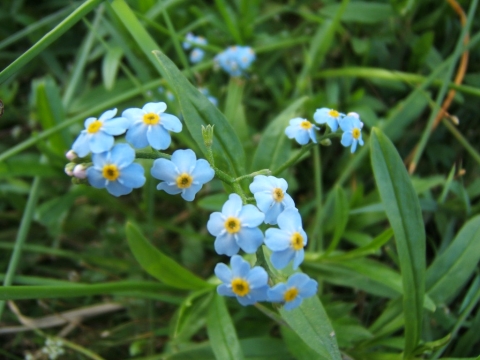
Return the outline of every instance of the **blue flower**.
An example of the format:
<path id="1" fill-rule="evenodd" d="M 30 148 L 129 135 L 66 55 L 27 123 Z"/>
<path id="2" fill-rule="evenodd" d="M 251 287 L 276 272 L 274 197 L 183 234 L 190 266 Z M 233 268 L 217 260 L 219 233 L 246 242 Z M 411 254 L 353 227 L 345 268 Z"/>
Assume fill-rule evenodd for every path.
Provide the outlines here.
<path id="1" fill-rule="evenodd" d="M 128 119 L 121 117 L 114 118 L 117 112 L 117 109 L 113 109 L 105 112 L 97 119 L 93 117 L 87 118 L 85 121 L 85 130 L 82 130 L 80 134 L 73 144 L 71 149 L 80 157 L 85 157 L 90 151 L 93 153 L 99 153 L 107 151 L 111 149 L 114 143 L 114 137 L 112 136 L 123 134 L 127 129 L 129 125 Z"/>
<path id="2" fill-rule="evenodd" d="M 194 64 L 200 62 L 203 58 L 205 54 L 204 50 L 198 48 L 194 48 L 190 54 L 190 62 Z"/>
<path id="3" fill-rule="evenodd" d="M 192 46 L 195 41 L 196 38 L 192 33 L 188 32 L 185 38 L 186 42 L 185 40 L 182 45 L 185 50 L 189 50 Z"/>
<path id="4" fill-rule="evenodd" d="M 333 132 L 337 130 L 339 125 L 339 120 L 345 115 L 333 109 L 323 108 L 319 109 L 317 109 L 313 116 L 315 121 L 319 124 L 322 124 L 327 123 L 331 130 Z"/>
<path id="5" fill-rule="evenodd" d="M 294 138 L 301 145 L 306 145 L 311 139 L 313 143 L 317 143 L 315 131 L 316 130 L 320 129 L 312 124 L 312 123 L 305 119 L 297 117 L 297 118 L 291 119 L 289 123 L 290 125 L 285 129 L 285 133 L 290 139 Z"/>
<path id="6" fill-rule="evenodd" d="M 273 225 L 277 224 L 277 219 L 281 212 L 287 208 L 295 206 L 294 202 L 290 195 L 286 193 L 288 186 L 287 182 L 283 179 L 271 176 L 257 175 L 249 187 L 255 198 L 257 203 L 257 207 L 265 214 L 265 223 Z"/>
<path id="7" fill-rule="evenodd" d="M 215 274 L 223 283 L 217 287 L 217 293 L 223 296 L 236 297 L 240 304 L 244 306 L 248 305 L 252 305 L 260 301 L 264 301 L 267 299 L 268 283 L 268 274 L 262 267 L 256 266 L 251 269 L 249 263 L 243 259 L 238 255 L 233 255 L 230 261 L 231 269 L 226 265 L 222 263 L 217 264 L 215 268 Z"/>
<path id="8" fill-rule="evenodd" d="M 177 150 L 172 154 L 171 161 L 163 158 L 155 160 L 151 172 L 152 176 L 163 181 L 157 187 L 158 190 L 163 190 L 169 194 L 173 195 L 181 193 L 182 198 L 188 201 L 193 201 L 197 192 L 201 189 L 204 184 L 212 180 L 215 174 L 214 171 L 206 160 L 202 159 L 197 160 L 194 152 L 189 149 L 184 150 Z"/>
<path id="9" fill-rule="evenodd" d="M 229 198 L 222 207 L 222 212 L 215 212 L 211 214 L 207 224 L 207 228 L 211 235 L 216 237 L 214 245 L 215 249 L 218 254 L 223 254 L 230 256 L 237 254 L 240 248 L 247 253 L 254 253 L 263 242 L 263 234 L 258 227 L 264 220 L 265 215 L 254 206 L 250 204 L 243 206 L 241 197 L 236 194 L 230 194 Z"/>
<path id="10" fill-rule="evenodd" d="M 273 251 L 270 260 L 274 267 L 278 269 L 282 269 L 287 266 L 289 262 L 293 259 L 293 269 L 297 269 L 303 260 L 304 258 L 304 247 L 306 246 L 308 239 L 306 234 L 302 227 L 301 216 L 296 208 L 286 208 L 278 217 L 278 225 L 280 229 L 272 228 L 267 229 L 265 236 L 265 243 L 268 248 Z"/>
<path id="11" fill-rule="evenodd" d="M 136 108 L 131 108 L 124 111 L 121 115 L 131 121 L 126 136 L 126 140 L 136 148 L 142 148 L 150 145 L 153 149 L 162 150 L 168 148 L 171 142 L 171 137 L 168 131 L 179 132 L 182 130 L 182 125 L 179 119 L 175 116 L 164 112 L 168 106 L 163 102 L 155 103 L 151 102 L 144 105 L 142 109 Z"/>
<path id="12" fill-rule="evenodd" d="M 133 188 L 139 188 L 145 184 L 144 170 L 142 166 L 133 162 L 135 158 L 135 151 L 127 144 L 117 144 L 110 151 L 92 155 L 93 166 L 87 169 L 87 177 L 90 184 L 96 188 L 106 188 L 109 193 L 115 196 L 125 195 L 130 193 Z"/>
<path id="13" fill-rule="evenodd" d="M 345 117 L 341 119 L 339 124 L 341 128 L 344 132 L 341 139 L 341 144 L 346 147 L 351 146 L 351 153 L 354 153 L 356 149 L 358 143 L 362 146 L 365 144 L 362 138 L 361 131 L 363 124 L 360 120 L 358 114 L 354 113 L 348 113 Z"/>
<path id="14" fill-rule="evenodd" d="M 243 75 L 245 71 L 252 63 L 256 57 L 254 52 L 252 48 L 247 46 L 231 46 L 224 51 L 218 54 L 214 59 L 216 65 L 220 67 L 225 71 L 232 76 L 237 77 Z"/>
<path id="15" fill-rule="evenodd" d="M 279 283 L 267 291 L 268 301 L 283 303 L 286 310 L 291 310 L 297 307 L 302 303 L 303 299 L 316 295 L 318 285 L 316 281 L 310 278 L 306 275 L 302 273 L 295 273 L 288 278 L 287 283 Z"/>

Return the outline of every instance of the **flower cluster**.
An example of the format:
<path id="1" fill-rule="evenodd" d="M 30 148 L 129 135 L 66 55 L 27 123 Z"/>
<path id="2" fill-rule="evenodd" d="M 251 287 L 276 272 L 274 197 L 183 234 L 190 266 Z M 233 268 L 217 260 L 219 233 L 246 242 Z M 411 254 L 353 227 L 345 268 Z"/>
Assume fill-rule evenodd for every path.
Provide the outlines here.
<path id="1" fill-rule="evenodd" d="M 268 275 L 265 269 L 259 266 L 251 268 L 248 262 L 237 255 L 240 249 L 249 254 L 255 253 L 263 243 L 271 252 L 270 261 L 275 269 L 282 269 L 292 262 L 292 266 L 295 271 L 304 259 L 304 248 L 307 244 L 308 238 L 302 226 L 301 216 L 296 208 L 293 200 L 287 192 L 288 185 L 286 181 L 272 176 L 256 175 L 249 187 L 256 201 L 257 206 L 250 204 L 244 205 L 240 196 L 232 193 L 220 212 L 212 213 L 206 227 L 212 236 L 216 237 L 214 246 L 217 253 L 231 256 L 230 268 L 222 263 L 216 265 L 215 273 L 222 282 L 216 290 L 220 295 L 236 297 L 241 305 L 250 305 L 260 301 L 268 301 L 282 303 L 289 310 L 299 306 L 304 298 L 315 295 L 317 288 L 317 283 L 306 275 L 297 273 L 289 277 L 286 283 L 279 283 L 270 289 L 268 282 Z M 277 225 L 279 227 L 266 229 L 265 236 L 258 226 L 262 224 Z"/>
<path id="2" fill-rule="evenodd" d="M 45 346 L 41 349 L 41 352 L 47 355 L 50 360 L 54 360 L 58 358 L 59 356 L 64 354 L 65 352 L 63 348 L 63 343 L 61 340 L 57 340 L 49 338 L 47 338 L 45 342 Z"/>
<path id="3" fill-rule="evenodd" d="M 143 148 L 148 146 L 156 150 L 163 150 L 168 148 L 171 143 L 170 132 L 181 132 L 182 124 L 176 116 L 164 112 L 168 106 L 163 102 L 153 103 L 146 103 L 142 108 L 131 108 L 124 111 L 121 117 L 115 117 L 117 109 L 107 111 L 98 118 L 88 118 L 85 122 L 85 129 L 80 134 L 66 156 L 71 162 L 64 167 L 67 174 L 74 177 L 77 182 L 87 178 L 89 184 L 96 188 L 105 188 L 111 195 L 118 196 L 129 194 L 133 189 L 142 187 L 145 183 L 144 168 L 139 164 L 134 162 L 136 155 L 134 148 Z M 159 158 L 154 161 L 151 171 L 153 177 L 162 181 L 157 187 L 158 190 L 163 190 L 169 194 L 181 194 L 182 198 L 188 201 L 193 201 L 197 192 L 202 188 L 203 184 L 212 180 L 215 174 L 207 161 L 202 159 L 197 160 L 195 153 L 189 149 L 176 151 L 172 154 L 171 159 Z M 124 133 L 128 144 L 122 143 L 114 145 L 114 135 L 120 135 Z M 91 152 L 91 163 L 84 158 Z M 170 157 L 164 153 L 163 157 Z"/>
<path id="4" fill-rule="evenodd" d="M 255 54 L 252 48 L 247 46 L 232 46 L 228 48 L 222 52 L 216 55 L 214 59 L 216 66 L 221 68 L 231 76 L 236 77 L 242 76 L 256 58 Z"/>
<path id="5" fill-rule="evenodd" d="M 340 128 L 343 132 L 341 140 L 341 144 L 346 147 L 351 147 L 351 153 L 354 153 L 359 143 L 362 147 L 364 143 L 361 132 L 363 125 L 358 114 L 353 112 L 346 114 L 341 113 L 333 109 L 321 108 L 316 110 L 313 116 L 315 123 L 322 125 L 326 124 L 332 133 L 336 132 Z M 289 125 L 285 130 L 285 134 L 291 139 L 295 139 L 300 145 L 306 145 L 310 140 L 314 143 L 317 143 L 316 133 L 315 130 L 321 129 L 306 119 L 298 117 L 290 120 Z"/>
<path id="6" fill-rule="evenodd" d="M 185 40 L 182 45 L 185 50 L 192 50 L 189 57 L 191 63 L 195 64 L 201 61 L 204 57 L 205 53 L 203 49 L 196 47 L 199 45 L 207 45 L 207 41 L 204 37 L 198 36 L 193 35 L 192 33 L 188 33 L 185 38 Z"/>

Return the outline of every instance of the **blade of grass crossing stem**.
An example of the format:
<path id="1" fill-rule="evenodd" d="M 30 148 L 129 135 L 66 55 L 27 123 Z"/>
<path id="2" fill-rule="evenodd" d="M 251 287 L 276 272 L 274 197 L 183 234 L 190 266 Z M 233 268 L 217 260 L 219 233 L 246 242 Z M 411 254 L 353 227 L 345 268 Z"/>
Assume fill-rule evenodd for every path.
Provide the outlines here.
<path id="1" fill-rule="evenodd" d="M 423 220 L 418 198 L 416 195 L 407 172 L 399 155 L 391 141 L 378 128 L 373 128 L 370 140 L 371 160 L 376 183 L 388 218 L 394 232 L 400 263 L 404 294 L 403 298 L 405 322 L 405 347 L 404 358 L 409 359 L 420 339 L 423 310 L 423 301 L 425 289 L 425 234 Z"/>
<path id="2" fill-rule="evenodd" d="M 104 0 L 87 0 L 74 11 L 64 20 L 52 30 L 45 35 L 28 50 L 19 57 L 0 73 L 0 84 L 4 82 L 8 78 L 20 70 L 25 65 L 40 53 L 49 45 L 74 25 L 82 18 L 91 11 Z"/>
<path id="3" fill-rule="evenodd" d="M 296 94 L 298 97 L 298 93 L 303 93 L 308 83 L 310 77 L 309 76 L 313 68 L 317 68 L 321 66 L 324 58 L 333 41 L 335 33 L 340 24 L 340 20 L 350 0 L 343 0 L 333 20 L 327 20 L 318 29 L 311 42 L 311 46 L 305 60 L 305 64 L 298 78 L 296 86 Z"/>
<path id="4" fill-rule="evenodd" d="M 473 21 L 474 16 L 478 4 L 478 0 L 473 0 L 470 5 L 466 24 L 465 24 L 457 41 L 453 54 L 454 61 L 450 65 L 444 75 L 444 81 L 437 95 L 436 104 L 436 109 L 440 109 L 443 100 L 448 89 L 448 85 L 454 70 L 455 66 L 463 51 L 463 42 L 468 33 Z M 431 130 L 434 122 L 437 115 L 437 111 L 432 111 L 424 131 L 416 149 L 412 160 L 410 164 L 410 171 L 414 171 L 422 155 L 432 131 Z"/>
<path id="5" fill-rule="evenodd" d="M 217 360 L 239 360 L 244 358 L 240 344 L 236 333 L 235 328 L 225 303 L 225 299 L 221 296 L 215 294 L 208 313 L 207 322 L 207 328 L 208 336 L 210 340 L 210 344 Z"/>
<path id="6" fill-rule="evenodd" d="M 37 176 L 34 179 L 20 225 L 15 242 L 15 244 L 9 263 L 3 284 L 4 287 L 11 285 L 21 256 L 22 247 L 26 240 L 30 228 L 38 198 L 41 182 L 41 178 Z M 3 298 L 0 302 L 0 320 L 3 313 L 5 302 Z"/>
<path id="7" fill-rule="evenodd" d="M 131 223 L 126 223 L 126 229 L 127 241 L 132 252 L 135 257 L 144 270 L 157 279 L 170 286 L 182 289 L 200 289 L 211 286 L 210 285 L 161 252 L 150 243 L 136 226 Z"/>
<path id="8" fill-rule="evenodd" d="M 279 310 L 282 317 L 296 334 L 318 354 L 318 359 L 333 360 L 340 360 L 341 356 L 337 345 L 336 336 L 329 319 L 318 297 L 314 296 L 303 301 L 301 306 L 289 311 L 282 308 Z"/>
<path id="9" fill-rule="evenodd" d="M 159 51 L 155 51 L 154 53 L 161 68 L 160 72 L 169 84 L 178 99 L 184 118 L 185 123 L 192 136 L 202 151 L 205 153 L 206 149 L 201 131 L 201 126 L 214 125 L 214 140 L 212 145 L 214 156 L 219 160 L 224 164 L 217 163 L 216 166 L 224 169 L 228 172 L 233 172 L 234 176 L 237 177 L 245 173 L 245 155 L 242 144 L 232 127 L 221 112 L 202 94 L 196 88 L 192 86 L 175 65 L 168 57 Z"/>

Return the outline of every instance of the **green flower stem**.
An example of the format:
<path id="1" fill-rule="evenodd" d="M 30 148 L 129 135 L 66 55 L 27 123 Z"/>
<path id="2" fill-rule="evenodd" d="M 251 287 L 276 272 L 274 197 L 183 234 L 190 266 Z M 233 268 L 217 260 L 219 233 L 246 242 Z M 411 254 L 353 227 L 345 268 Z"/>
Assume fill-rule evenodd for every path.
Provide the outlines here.
<path id="1" fill-rule="evenodd" d="M 171 155 L 157 151 L 152 152 L 144 151 L 136 151 L 136 158 L 145 159 L 154 159 L 164 158 L 169 160 L 171 159 Z"/>
<path id="2" fill-rule="evenodd" d="M 329 134 L 324 134 L 324 135 L 317 138 L 317 143 L 310 143 L 302 147 L 302 149 L 297 154 L 292 157 L 281 166 L 270 173 L 274 176 L 277 175 L 284 171 L 286 169 L 292 166 L 301 159 L 303 155 L 309 151 L 313 147 L 319 144 L 323 140 L 332 138 L 339 137 L 342 135 L 338 133 L 327 133 Z"/>
<path id="3" fill-rule="evenodd" d="M 33 217 L 38 198 L 41 181 L 41 177 L 37 176 L 34 179 L 26 206 L 22 218 L 16 239 L 14 248 L 10 260 L 6 274 L 3 282 L 3 286 L 9 286 L 12 284 L 22 251 L 23 244 L 25 243 Z M 5 306 L 5 302 L 3 299 L 0 303 L 0 319 L 1 317 Z"/>
<path id="4" fill-rule="evenodd" d="M 453 125 L 450 121 L 443 117 L 442 121 L 445 126 L 452 134 L 465 149 L 475 160 L 479 165 L 480 163 L 480 155 L 479 153 L 468 141 L 457 128 L 457 127 Z"/>
<path id="5" fill-rule="evenodd" d="M 258 175 L 270 175 L 271 173 L 272 172 L 268 169 L 264 169 L 245 175 L 238 177 L 233 181 L 237 182 L 241 182 L 240 181 L 248 178 L 252 178 Z"/>
<path id="6" fill-rule="evenodd" d="M 321 221 L 322 215 L 322 198 L 321 165 L 320 151 L 319 147 L 314 147 L 313 152 L 313 160 L 314 178 L 315 200 L 316 205 L 315 220 L 311 238 L 310 250 L 311 249 L 314 251 L 322 251 L 323 245 L 323 241 L 322 234 L 320 230 Z"/>

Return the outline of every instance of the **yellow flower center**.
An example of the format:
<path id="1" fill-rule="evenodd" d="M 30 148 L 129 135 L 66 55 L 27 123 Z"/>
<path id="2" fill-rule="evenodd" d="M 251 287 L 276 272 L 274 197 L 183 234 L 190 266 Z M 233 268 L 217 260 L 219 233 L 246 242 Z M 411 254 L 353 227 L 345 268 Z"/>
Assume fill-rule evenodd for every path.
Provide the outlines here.
<path id="1" fill-rule="evenodd" d="M 143 122 L 147 125 L 155 125 L 159 123 L 160 121 L 160 117 L 158 114 L 152 113 L 148 113 L 143 115 Z"/>
<path id="2" fill-rule="evenodd" d="M 186 173 L 183 173 L 177 177 L 176 182 L 178 187 L 182 189 L 188 188 L 192 185 L 193 179 L 190 175 Z"/>
<path id="3" fill-rule="evenodd" d="M 295 287 L 293 287 L 289 289 L 284 293 L 284 298 L 285 302 L 289 302 L 294 300 L 298 295 L 299 292 L 297 288 Z"/>
<path id="4" fill-rule="evenodd" d="M 243 296 L 247 295 L 250 291 L 249 283 L 245 280 L 241 278 L 236 278 L 231 281 L 232 289 L 232 290 L 236 295 Z"/>
<path id="5" fill-rule="evenodd" d="M 102 126 L 102 122 L 98 120 L 96 120 L 89 124 L 87 128 L 87 132 L 91 134 L 97 133 L 101 128 Z"/>
<path id="6" fill-rule="evenodd" d="M 312 126 L 312 125 L 309 121 L 305 120 L 300 123 L 300 127 L 306 130 L 310 129 Z"/>
<path id="7" fill-rule="evenodd" d="M 234 217 L 230 217 L 225 221 L 224 226 L 228 233 L 232 234 L 236 233 L 240 231 L 241 225 L 239 219 Z"/>
<path id="8" fill-rule="evenodd" d="M 329 110 L 328 114 L 332 117 L 336 118 L 339 117 L 339 112 L 333 109 Z"/>
<path id="9" fill-rule="evenodd" d="M 352 131 L 352 134 L 353 138 L 357 140 L 360 137 L 361 133 L 360 129 L 356 128 L 355 127 Z"/>
<path id="10" fill-rule="evenodd" d="M 296 232 L 292 234 L 291 239 L 291 244 L 294 250 L 299 251 L 297 250 L 301 250 L 304 246 L 304 243 L 303 238 L 301 234 L 297 232 Z"/>
<path id="11" fill-rule="evenodd" d="M 282 201 L 284 197 L 284 193 L 282 189 L 278 188 L 275 188 L 272 193 L 273 195 L 273 197 L 276 202 L 280 202 Z"/>
<path id="12" fill-rule="evenodd" d="M 120 172 L 117 166 L 113 164 L 108 164 L 103 167 L 103 169 L 102 173 L 103 177 L 110 181 L 114 181 L 120 176 Z"/>

